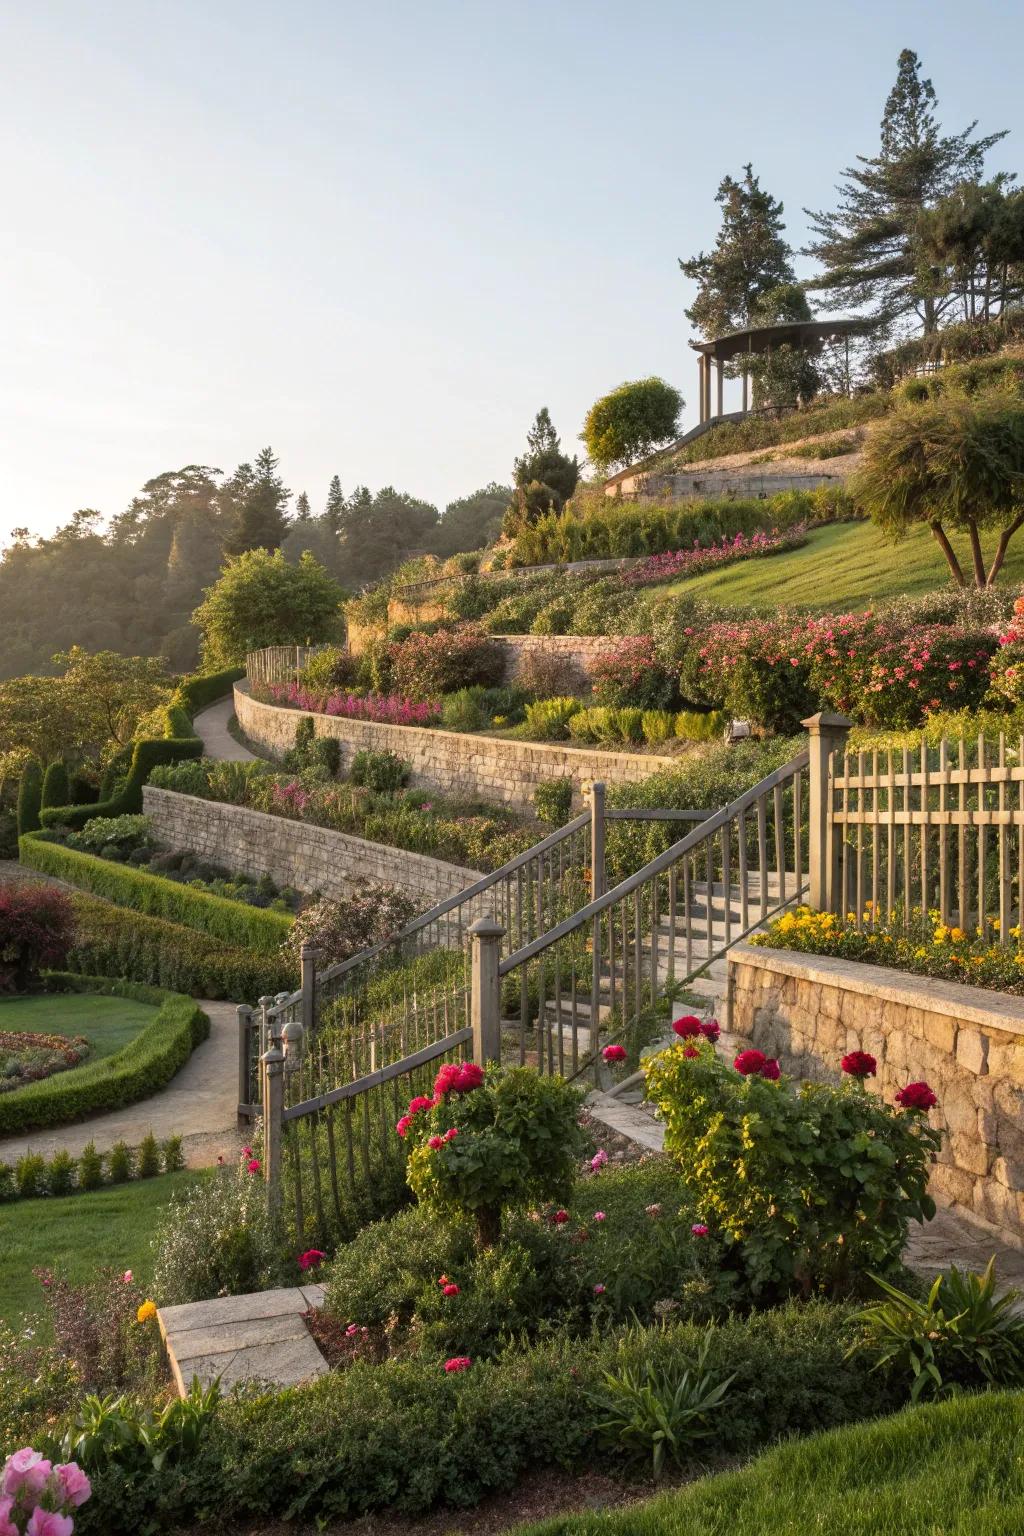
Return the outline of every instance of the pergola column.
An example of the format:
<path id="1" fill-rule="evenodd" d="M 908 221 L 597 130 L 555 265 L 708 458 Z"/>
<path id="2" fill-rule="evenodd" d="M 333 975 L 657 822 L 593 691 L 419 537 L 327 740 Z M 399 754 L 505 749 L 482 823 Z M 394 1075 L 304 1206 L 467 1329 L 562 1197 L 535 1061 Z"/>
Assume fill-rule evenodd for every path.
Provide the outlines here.
<path id="1" fill-rule="evenodd" d="M 716 359 L 717 385 L 717 414 L 720 418 L 724 413 L 723 395 L 724 385 L 724 367 L 723 363 L 720 359 Z"/>

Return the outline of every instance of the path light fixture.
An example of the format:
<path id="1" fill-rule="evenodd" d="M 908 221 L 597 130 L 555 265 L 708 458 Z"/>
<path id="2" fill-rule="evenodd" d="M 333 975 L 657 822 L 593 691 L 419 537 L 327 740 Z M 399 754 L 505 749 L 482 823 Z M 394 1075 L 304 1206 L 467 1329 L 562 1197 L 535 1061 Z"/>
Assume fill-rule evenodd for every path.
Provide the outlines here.
<path id="1" fill-rule="evenodd" d="M 289 1074 L 297 1071 L 301 1065 L 304 1031 L 302 1024 L 296 1020 L 292 1020 L 285 1025 L 282 1034 L 282 1038 L 285 1060 L 285 1069 Z"/>

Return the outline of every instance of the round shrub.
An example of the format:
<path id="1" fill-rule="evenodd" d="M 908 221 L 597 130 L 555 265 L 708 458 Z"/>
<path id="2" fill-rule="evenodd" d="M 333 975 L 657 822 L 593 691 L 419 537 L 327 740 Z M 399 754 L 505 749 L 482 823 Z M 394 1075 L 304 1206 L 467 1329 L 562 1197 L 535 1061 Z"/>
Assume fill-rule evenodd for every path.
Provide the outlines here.
<path id="1" fill-rule="evenodd" d="M 598 659 L 591 667 L 591 677 L 595 701 L 600 705 L 616 708 L 629 706 L 644 709 L 668 709 L 677 701 L 677 690 L 675 681 L 659 658 L 652 638 L 647 635 L 621 638 L 614 651 Z"/>
<path id="2" fill-rule="evenodd" d="M 476 625 L 467 624 L 457 629 L 444 629 L 432 634 L 417 631 L 403 641 L 388 648 L 394 689 L 405 697 L 416 700 L 429 700 L 475 685 L 487 687 L 499 685 L 504 675 L 504 657 L 500 647 Z"/>

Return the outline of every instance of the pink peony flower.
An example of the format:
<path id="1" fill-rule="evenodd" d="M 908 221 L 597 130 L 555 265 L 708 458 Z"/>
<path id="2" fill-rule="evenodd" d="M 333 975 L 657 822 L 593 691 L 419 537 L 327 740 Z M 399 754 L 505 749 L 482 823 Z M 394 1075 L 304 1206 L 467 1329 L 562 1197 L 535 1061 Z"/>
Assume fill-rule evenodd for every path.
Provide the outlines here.
<path id="1" fill-rule="evenodd" d="M 353 1323 L 348 1325 L 345 1331 L 347 1337 L 354 1336 L 360 1332 L 359 1325 Z"/>
<path id="2" fill-rule="evenodd" d="M 72 1517 L 36 1507 L 33 1511 L 25 1528 L 25 1536 L 72 1536 L 74 1525 Z"/>
<path id="3" fill-rule="evenodd" d="M 396 1131 L 399 1137 L 404 1138 L 407 1134 L 412 1118 L 408 1115 L 404 1115 L 396 1122 Z"/>
<path id="4" fill-rule="evenodd" d="M 30 1447 L 25 1447 L 8 1457 L 3 1470 L 1 1487 L 4 1493 L 35 1497 L 41 1493 L 49 1479 L 52 1469 L 52 1463 Z"/>
<path id="5" fill-rule="evenodd" d="M 250 1159 L 253 1155 L 253 1149 L 249 1146 L 244 1146 L 241 1151 L 241 1157 L 245 1159 Z"/>
<path id="6" fill-rule="evenodd" d="M 706 1237 L 709 1232 L 708 1226 L 702 1223 L 696 1223 L 691 1225 L 691 1234 L 697 1237 Z"/>
<path id="7" fill-rule="evenodd" d="M 445 1297 L 453 1297 L 460 1294 L 460 1287 L 453 1282 L 449 1282 L 442 1287 L 442 1295 Z"/>
<path id="8" fill-rule="evenodd" d="M 459 1133 L 457 1127 L 452 1127 L 444 1134 L 443 1139 L 444 1142 L 449 1142 L 457 1137 Z"/>
<path id="9" fill-rule="evenodd" d="M 297 1262 L 301 1270 L 305 1271 L 318 1266 L 326 1256 L 323 1251 L 315 1249 L 308 1249 L 298 1256 Z"/>
<path id="10" fill-rule="evenodd" d="M 407 1109 L 407 1115 L 411 1117 L 424 1110 L 428 1110 L 434 1107 L 434 1099 L 421 1095 L 413 1098 L 410 1102 Z"/>
<path id="11" fill-rule="evenodd" d="M 691 1014 L 682 1016 L 674 1021 L 672 1027 L 674 1033 L 681 1038 L 693 1038 L 701 1033 L 701 1020 L 696 1016 Z"/>
<path id="12" fill-rule="evenodd" d="M 432 1150 L 438 1150 L 444 1143 L 444 1138 L 438 1134 L 433 1134 L 428 1140 L 427 1145 Z"/>
<path id="13" fill-rule="evenodd" d="M 597 1211 L 593 1213 L 593 1221 L 600 1223 L 606 1221 L 606 1213 L 603 1211 Z"/>
<path id="14" fill-rule="evenodd" d="M 10 1517 L 14 1504 L 14 1497 L 10 1495 L 0 1496 L 0 1536 L 20 1536 L 18 1528 Z"/>
<path id="15" fill-rule="evenodd" d="M 444 1367 L 445 1371 L 450 1374 L 460 1372 L 471 1367 L 472 1362 L 470 1357 L 452 1357 L 445 1362 Z"/>
<path id="16" fill-rule="evenodd" d="M 594 1285 L 593 1290 L 594 1295 L 599 1296 L 604 1294 L 606 1290 L 605 1284 L 598 1283 Z"/>
<path id="17" fill-rule="evenodd" d="M 249 1160 L 246 1165 L 248 1173 L 255 1176 L 259 1174 L 261 1170 L 261 1165 L 258 1159 L 254 1157 Z"/>
<path id="18" fill-rule="evenodd" d="M 58 1489 L 63 1502 L 78 1508 L 91 1497 L 91 1487 L 90 1480 L 77 1464 L 73 1462 L 66 1464 L 59 1464 L 54 1469 Z"/>
<path id="19" fill-rule="evenodd" d="M 595 1172 L 607 1164 L 608 1160 L 608 1155 L 604 1149 L 599 1149 L 590 1162 L 591 1169 Z"/>
<path id="20" fill-rule="evenodd" d="M 602 1055 L 604 1060 L 609 1063 L 625 1060 L 627 1054 L 625 1048 L 619 1044 L 610 1044 L 602 1049 Z"/>

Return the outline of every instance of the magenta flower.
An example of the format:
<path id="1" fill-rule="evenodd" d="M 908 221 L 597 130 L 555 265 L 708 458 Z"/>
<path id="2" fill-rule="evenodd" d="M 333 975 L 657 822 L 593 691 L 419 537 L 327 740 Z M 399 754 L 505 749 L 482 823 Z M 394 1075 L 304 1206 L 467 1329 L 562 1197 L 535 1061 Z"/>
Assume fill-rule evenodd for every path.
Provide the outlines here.
<path id="1" fill-rule="evenodd" d="M 603 1211 L 594 1211 L 592 1219 L 596 1222 L 601 1223 L 606 1220 L 606 1213 Z"/>
<path id="2" fill-rule="evenodd" d="M 691 1234 L 697 1237 L 706 1237 L 709 1232 L 708 1226 L 702 1223 L 696 1223 L 691 1225 Z"/>
<path id="3" fill-rule="evenodd" d="M 472 1361 L 470 1357 L 452 1357 L 445 1362 L 444 1367 L 446 1373 L 457 1373 L 471 1368 Z"/>
<path id="4" fill-rule="evenodd" d="M 460 1295 L 460 1288 L 455 1282 L 449 1282 L 442 1287 L 442 1295 L 445 1297 L 454 1297 Z"/>
<path id="5" fill-rule="evenodd" d="M 593 1286 L 593 1292 L 596 1297 L 604 1294 L 606 1290 L 605 1284 L 598 1283 Z"/>
<path id="6" fill-rule="evenodd" d="M 260 1161 L 256 1158 L 251 1158 L 246 1165 L 248 1173 L 254 1176 L 259 1174 L 261 1170 L 261 1166 Z"/>
<path id="7" fill-rule="evenodd" d="M 599 1149 L 590 1162 L 591 1170 L 596 1172 L 608 1163 L 608 1155 L 604 1149 Z"/>
<path id="8" fill-rule="evenodd" d="M 312 1268 L 318 1267 L 326 1256 L 323 1250 L 309 1249 L 298 1256 L 297 1262 L 300 1270 L 306 1271 Z"/>
<path id="9" fill-rule="evenodd" d="M 444 1143 L 444 1138 L 438 1134 L 434 1134 L 429 1137 L 427 1144 L 431 1150 L 437 1150 L 441 1148 Z"/>
<path id="10" fill-rule="evenodd" d="M 604 1060 L 609 1063 L 621 1061 L 626 1059 L 627 1052 L 623 1046 L 619 1044 L 610 1044 L 603 1049 L 602 1054 Z"/>

